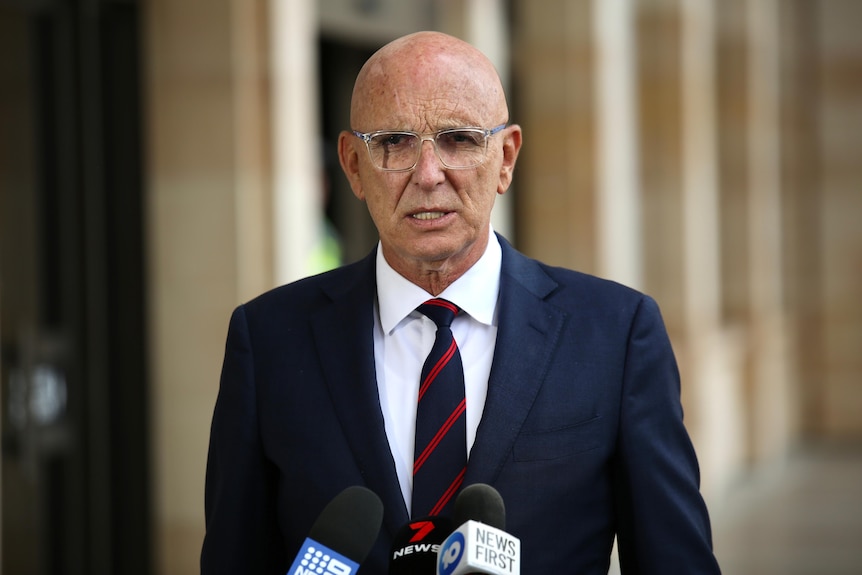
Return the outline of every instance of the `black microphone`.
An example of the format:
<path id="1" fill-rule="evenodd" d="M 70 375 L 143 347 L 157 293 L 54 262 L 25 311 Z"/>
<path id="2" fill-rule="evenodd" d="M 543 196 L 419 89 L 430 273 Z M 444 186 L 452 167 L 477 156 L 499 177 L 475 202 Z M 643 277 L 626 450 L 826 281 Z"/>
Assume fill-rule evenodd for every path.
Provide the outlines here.
<path id="1" fill-rule="evenodd" d="M 370 552 L 377 538 L 382 522 L 384 509 L 381 501 L 375 493 L 365 487 L 352 486 L 339 493 L 323 510 L 316 520 L 289 570 L 286 575 L 353 575 Z"/>
<path id="2" fill-rule="evenodd" d="M 496 489 L 487 484 L 477 483 L 465 487 L 457 497 L 454 506 L 454 525 L 460 525 L 469 520 L 477 521 L 501 530 L 505 530 L 506 518 L 505 504 L 502 497 Z"/>
<path id="3" fill-rule="evenodd" d="M 389 575 L 433 575 L 436 570 L 437 555 L 440 545 L 452 531 L 452 522 L 448 517 L 438 516 L 431 516 L 409 522 L 396 533 L 391 550 L 390 559 Z"/>
<path id="4" fill-rule="evenodd" d="M 473 484 L 463 489 L 456 500 L 454 508 L 455 524 L 463 522 L 439 547 L 436 575 L 462 575 L 473 574 L 496 575 L 520 575 L 520 540 L 505 532 L 505 506 L 499 493 L 491 486 L 484 484 Z"/>

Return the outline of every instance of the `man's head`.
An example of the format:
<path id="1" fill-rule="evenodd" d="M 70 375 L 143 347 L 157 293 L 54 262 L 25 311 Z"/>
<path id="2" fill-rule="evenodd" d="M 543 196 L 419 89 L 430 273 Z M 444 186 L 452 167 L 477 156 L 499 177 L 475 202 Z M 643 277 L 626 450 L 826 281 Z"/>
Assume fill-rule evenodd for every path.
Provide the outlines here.
<path id="1" fill-rule="evenodd" d="M 441 130 L 468 127 L 490 130 L 508 122 L 508 109 L 499 77 L 490 61 L 473 46 L 443 33 L 421 32 L 395 40 L 375 53 L 360 71 L 355 84 L 351 106 L 351 129 L 363 135 L 383 130 L 414 132 L 429 138 L 421 141 L 416 167 L 391 172 L 376 166 L 362 137 L 346 130 L 339 138 L 340 161 L 356 197 L 365 201 L 380 235 L 383 253 L 390 265 L 407 278 L 433 293 L 438 293 L 472 266 L 485 250 L 494 198 L 508 189 L 521 142 L 521 129 L 515 124 L 476 141 L 480 147 L 485 140 L 488 148 L 480 153 L 479 165 L 460 169 L 446 167 L 435 152 L 434 135 Z M 451 155 L 449 165 L 475 162 Z M 442 145 L 451 140 L 438 139 L 443 157 L 447 157 Z M 374 147 L 379 164 L 384 154 Z M 396 139 L 387 139 L 382 145 L 394 144 Z"/>

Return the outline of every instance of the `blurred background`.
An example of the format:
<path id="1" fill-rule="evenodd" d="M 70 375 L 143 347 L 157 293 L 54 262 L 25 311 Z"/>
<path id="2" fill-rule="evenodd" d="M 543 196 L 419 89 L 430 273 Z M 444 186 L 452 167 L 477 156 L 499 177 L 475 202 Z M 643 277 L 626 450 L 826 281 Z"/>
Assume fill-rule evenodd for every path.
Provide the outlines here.
<path id="1" fill-rule="evenodd" d="M 511 119 L 524 129 L 524 144 L 512 189 L 495 207 L 494 226 L 530 256 L 618 280 L 652 294 L 661 305 L 680 364 L 686 421 L 700 457 L 703 490 L 714 519 L 717 555 L 727 574 L 862 573 L 862 33 L 862 2 L 855 0 L 0 0 L 0 418 L 2 422 L 0 569 L 4 574 L 196 574 L 203 532 L 203 488 L 208 437 L 229 315 L 234 306 L 269 288 L 365 255 L 377 238 L 363 205 L 352 197 L 335 159 L 335 138 L 346 127 L 353 77 L 376 48 L 401 34 L 426 28 L 445 31 L 477 45 L 496 63 L 510 96 Z"/>

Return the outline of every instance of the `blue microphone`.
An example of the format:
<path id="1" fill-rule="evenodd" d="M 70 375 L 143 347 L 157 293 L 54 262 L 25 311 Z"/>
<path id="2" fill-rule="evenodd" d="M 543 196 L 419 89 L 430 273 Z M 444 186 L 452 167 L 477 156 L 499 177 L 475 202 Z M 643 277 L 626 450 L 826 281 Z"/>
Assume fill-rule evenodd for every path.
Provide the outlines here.
<path id="1" fill-rule="evenodd" d="M 354 575 L 371 550 L 376 540 L 382 523 L 383 513 L 383 504 L 377 495 L 369 489 L 359 486 L 353 486 L 346 489 L 336 496 L 320 513 L 286 575 Z"/>

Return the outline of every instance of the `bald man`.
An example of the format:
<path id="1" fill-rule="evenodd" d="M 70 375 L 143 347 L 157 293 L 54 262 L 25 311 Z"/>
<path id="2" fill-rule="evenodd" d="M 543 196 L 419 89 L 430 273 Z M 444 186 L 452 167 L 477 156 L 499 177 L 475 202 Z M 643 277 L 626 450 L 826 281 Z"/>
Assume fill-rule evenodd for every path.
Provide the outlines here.
<path id="1" fill-rule="evenodd" d="M 677 367 L 658 308 L 651 298 L 626 287 L 570 270 L 551 267 L 521 255 L 490 227 L 494 199 L 508 190 L 523 137 L 519 126 L 511 124 L 501 81 L 489 60 L 471 45 L 441 33 L 423 32 L 397 39 L 372 55 L 357 77 L 351 103 L 351 126 L 338 139 L 340 163 L 356 197 L 365 202 L 380 236 L 378 247 L 358 263 L 280 287 L 236 308 L 230 321 L 219 394 L 213 419 L 206 482 L 206 532 L 201 561 L 202 573 L 285 573 L 323 507 L 348 485 L 363 485 L 378 494 L 385 507 L 383 527 L 360 573 L 371 575 L 387 574 L 393 535 L 412 519 L 431 514 L 450 514 L 454 497 L 466 484 L 487 483 L 499 490 L 506 504 L 508 531 L 522 540 L 522 574 L 606 574 L 615 536 L 625 574 L 719 573 L 712 549 L 708 514 L 700 494 L 697 460 L 682 420 Z M 437 325 L 417 309 L 425 302 L 457 310 L 451 325 L 462 389 L 455 444 L 467 460 L 427 508 L 414 483 L 414 458 L 418 457 L 417 405 L 424 363 L 435 342 Z"/>

